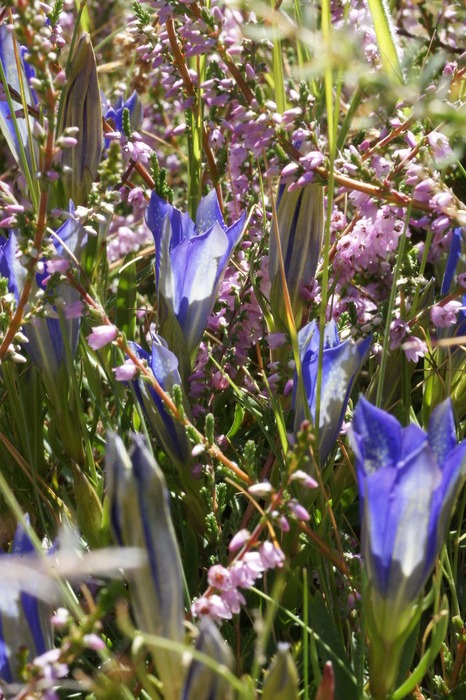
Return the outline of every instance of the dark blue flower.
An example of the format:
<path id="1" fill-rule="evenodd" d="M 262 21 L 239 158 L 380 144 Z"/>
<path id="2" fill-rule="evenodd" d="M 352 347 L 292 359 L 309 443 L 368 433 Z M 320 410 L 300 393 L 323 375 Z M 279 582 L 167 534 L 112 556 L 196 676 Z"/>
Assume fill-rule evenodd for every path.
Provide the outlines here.
<path id="1" fill-rule="evenodd" d="M 182 213 L 153 192 L 146 216 L 146 222 L 154 237 L 156 252 L 156 281 L 159 309 L 161 315 L 160 332 L 167 340 L 173 334 L 171 327 L 173 316 L 179 325 L 190 357 L 199 344 L 214 306 L 219 285 L 233 250 L 242 235 L 246 219 L 246 213 L 228 229 L 224 222 L 215 191 L 211 192 L 199 202 L 195 224 L 187 213 Z"/>
<path id="2" fill-rule="evenodd" d="M 356 345 L 352 340 L 340 341 L 336 323 L 332 321 L 325 326 L 323 348 L 320 410 L 318 431 L 319 461 L 323 465 L 334 447 L 339 435 L 353 384 L 368 354 L 372 340 L 371 336 Z M 298 335 L 301 362 L 302 380 L 311 418 L 315 420 L 316 412 L 319 359 L 320 332 L 317 323 L 314 321 L 302 328 Z M 294 401 L 295 405 L 295 431 L 296 433 L 305 416 L 302 393 L 297 386 L 297 377 L 295 377 Z"/>
<path id="3" fill-rule="evenodd" d="M 452 234 L 450 248 L 441 288 L 441 295 L 447 295 L 450 291 L 457 267 L 459 261 L 461 256 L 463 237 L 463 228 L 454 228 Z"/>

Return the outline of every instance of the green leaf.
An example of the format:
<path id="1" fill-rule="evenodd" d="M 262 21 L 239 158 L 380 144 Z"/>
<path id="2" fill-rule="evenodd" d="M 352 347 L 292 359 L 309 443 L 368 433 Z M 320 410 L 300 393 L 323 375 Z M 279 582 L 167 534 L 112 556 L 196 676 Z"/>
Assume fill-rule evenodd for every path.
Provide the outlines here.
<path id="1" fill-rule="evenodd" d="M 372 17 L 377 40 L 382 62 L 386 72 L 391 78 L 400 83 L 404 83 L 403 73 L 400 61 L 400 50 L 397 44 L 396 36 L 389 8 L 386 0 L 367 0 Z"/>
<path id="2" fill-rule="evenodd" d="M 137 280 L 135 258 L 135 254 L 131 253 L 125 257 L 125 262 L 119 273 L 118 288 L 117 292 L 115 321 L 118 328 L 125 333 L 128 338 L 132 339 L 135 337 L 136 325 L 136 317 L 135 312 L 136 302 Z"/>

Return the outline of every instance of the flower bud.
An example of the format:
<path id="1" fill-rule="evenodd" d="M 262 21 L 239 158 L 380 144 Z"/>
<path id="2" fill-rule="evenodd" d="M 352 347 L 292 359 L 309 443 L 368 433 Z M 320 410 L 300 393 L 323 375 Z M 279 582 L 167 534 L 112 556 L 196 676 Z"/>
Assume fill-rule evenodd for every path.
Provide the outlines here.
<path id="1" fill-rule="evenodd" d="M 227 680 L 214 670 L 197 659 L 193 659 L 189 668 L 185 685 L 182 692 L 182 700 L 228 700 L 232 695 L 232 690 Z M 206 618 L 201 625 L 200 632 L 195 645 L 196 650 L 206 655 L 221 666 L 232 667 L 232 653 L 219 632 L 215 623 Z"/>
<path id="2" fill-rule="evenodd" d="M 130 595 L 137 624 L 143 632 L 160 636 L 181 643 L 183 639 L 184 606 L 183 601 L 183 573 L 180 555 L 170 514 L 167 489 L 163 474 L 141 435 L 133 435 L 131 450 L 127 452 L 120 437 L 110 433 L 107 441 L 106 464 L 112 528 L 119 543 L 124 546 L 139 547 L 147 553 L 147 563 L 133 573 L 130 580 Z M 177 697 L 182 680 L 181 655 L 153 647 L 151 651 L 160 677 L 164 685 L 166 697 Z"/>
<path id="3" fill-rule="evenodd" d="M 66 199 L 71 198 L 78 205 L 85 204 L 93 182 L 96 177 L 103 146 L 102 112 L 95 57 L 89 35 L 83 32 L 76 46 L 68 69 L 66 85 L 64 89 L 59 133 L 63 134 L 68 127 L 78 127 L 77 142 L 75 147 L 64 150 L 62 154 L 62 165 L 70 167 L 70 172 L 63 177 Z"/>
<path id="4" fill-rule="evenodd" d="M 287 644 L 279 644 L 277 653 L 265 678 L 262 696 L 262 700 L 298 700 L 298 674 Z"/>

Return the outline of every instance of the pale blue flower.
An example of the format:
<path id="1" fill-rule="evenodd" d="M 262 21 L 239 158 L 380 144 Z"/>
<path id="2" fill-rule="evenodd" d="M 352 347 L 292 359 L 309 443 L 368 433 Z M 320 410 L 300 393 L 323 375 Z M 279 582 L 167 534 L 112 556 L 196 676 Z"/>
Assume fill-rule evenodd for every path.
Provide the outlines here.
<path id="1" fill-rule="evenodd" d="M 322 363 L 321 394 L 318 433 L 319 457 L 320 464 L 324 463 L 334 447 L 339 436 L 354 381 L 368 354 L 372 340 L 371 336 L 356 345 L 352 340 L 340 341 L 336 323 L 332 320 L 325 326 Z M 316 414 L 320 334 L 317 322 L 313 321 L 304 327 L 298 334 L 303 385 L 311 417 L 314 421 Z M 298 429 L 305 416 L 302 393 L 296 385 L 294 392 L 295 416 L 295 433 Z M 298 379 L 295 375 L 295 386 Z"/>
<path id="2" fill-rule="evenodd" d="M 246 219 L 246 213 L 229 228 L 225 225 L 214 189 L 199 203 L 195 224 L 187 213 L 182 213 L 153 192 L 146 216 L 146 222 L 154 236 L 156 252 L 156 282 L 160 319 L 160 332 L 169 342 L 173 335 L 173 318 L 179 324 L 189 356 L 196 350 L 204 332 L 215 303 L 219 285 L 233 250 L 242 235 Z"/>

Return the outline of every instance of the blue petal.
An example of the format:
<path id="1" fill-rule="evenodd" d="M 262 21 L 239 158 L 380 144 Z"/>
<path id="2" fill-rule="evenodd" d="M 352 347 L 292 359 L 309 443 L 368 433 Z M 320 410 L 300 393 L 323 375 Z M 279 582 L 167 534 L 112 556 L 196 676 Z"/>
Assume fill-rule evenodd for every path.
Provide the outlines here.
<path id="1" fill-rule="evenodd" d="M 13 35 L 3 23 L 0 28 L 0 58 L 7 82 L 16 92 L 21 93 L 21 87 L 19 81 Z M 21 163 L 20 154 L 19 141 L 14 126 L 13 117 L 6 99 L 0 99 L 0 127 L 11 151 L 17 162 Z M 29 136 L 25 117 L 16 117 L 16 121 L 22 143 L 24 147 L 26 155 L 29 159 L 29 149 L 27 146 Z M 21 53 L 20 63 L 23 74 L 23 85 L 25 93 L 26 102 L 32 105 L 36 103 L 34 96 L 29 88 L 27 75 L 31 70 L 25 71 L 25 64 Z M 22 105 L 13 100 L 14 110 L 18 111 L 22 109 Z"/>
<path id="2" fill-rule="evenodd" d="M 450 248 L 444 275 L 441 288 L 441 294 L 446 295 L 449 293 L 454 277 L 458 262 L 461 256 L 462 240 L 462 228 L 454 228 L 452 234 Z"/>
<path id="3" fill-rule="evenodd" d="M 455 501 L 458 495 L 466 474 L 466 440 L 464 440 L 447 454 L 445 460 L 440 465 L 442 473 L 442 482 L 433 495 L 430 512 L 430 518 L 428 532 L 428 544 L 425 563 L 425 572 L 427 576 L 442 545 Z"/>
<path id="4" fill-rule="evenodd" d="M 224 231 L 226 229 L 220 208 L 216 191 L 213 189 L 204 197 L 200 200 L 196 214 L 196 235 L 200 235 L 205 233 L 211 229 L 217 222 Z"/>
<path id="5" fill-rule="evenodd" d="M 173 274 L 170 283 L 170 288 L 165 289 L 161 278 L 160 291 L 167 300 L 172 293 L 172 306 L 182 330 L 190 353 L 194 350 L 200 341 L 206 327 L 208 318 L 214 307 L 222 270 L 219 265 L 228 249 L 228 238 L 220 226 L 216 224 L 208 233 L 186 240 L 174 249 L 171 255 L 171 261 Z"/>
<path id="6" fill-rule="evenodd" d="M 419 595 L 425 582 L 425 565 L 429 542 L 428 535 L 428 525 L 431 513 L 432 496 L 441 479 L 441 472 L 426 440 L 422 447 L 414 452 L 404 463 L 397 466 L 397 480 L 393 490 L 390 508 L 390 518 L 387 535 L 393 542 L 391 556 L 393 561 L 388 582 L 388 591 L 390 595 L 403 598 L 408 602 L 415 600 Z"/>
<path id="7" fill-rule="evenodd" d="M 359 371 L 371 344 L 371 337 L 363 341 L 362 348 L 355 345 L 349 340 L 336 347 L 329 348 L 323 351 L 322 372 L 322 387 L 319 423 L 319 458 L 321 463 L 325 462 L 334 447 L 340 432 L 348 402 L 355 376 Z M 310 405 L 311 415 L 314 415 L 316 399 L 314 391 L 313 406 Z M 317 384 L 317 375 L 313 381 Z"/>
<path id="8" fill-rule="evenodd" d="M 0 237 L 0 276 L 8 280 L 8 291 L 14 294 L 16 300 L 18 300 L 20 295 L 19 288 L 19 284 L 16 272 L 16 254 L 17 244 L 15 236 L 12 234 L 7 238 Z"/>
<path id="9" fill-rule="evenodd" d="M 18 524 L 14 536 L 12 550 L 12 554 L 17 555 L 21 555 L 34 553 L 34 547 L 32 542 L 25 528 L 20 524 Z M 30 519 L 28 514 L 26 514 L 25 518 L 29 526 L 30 523 Z"/>
<path id="10" fill-rule="evenodd" d="M 12 683 L 13 679 L 12 672 L 9 663 L 9 658 L 10 656 L 7 645 L 5 641 L 3 629 L 2 624 L 2 617 L 0 613 L 0 679 L 8 683 Z"/>
<path id="11" fill-rule="evenodd" d="M 370 473 L 384 466 L 396 464 L 400 456 L 401 434 L 401 427 L 398 421 L 389 414 L 369 403 L 364 397 L 360 397 L 355 410 L 351 430 L 352 444 L 358 458 L 366 473 Z"/>
<path id="12" fill-rule="evenodd" d="M 428 432 L 428 439 L 434 454 L 440 466 L 441 466 L 449 454 L 457 445 L 454 419 L 453 415 L 451 399 L 448 398 L 435 408 L 430 418 Z"/>

